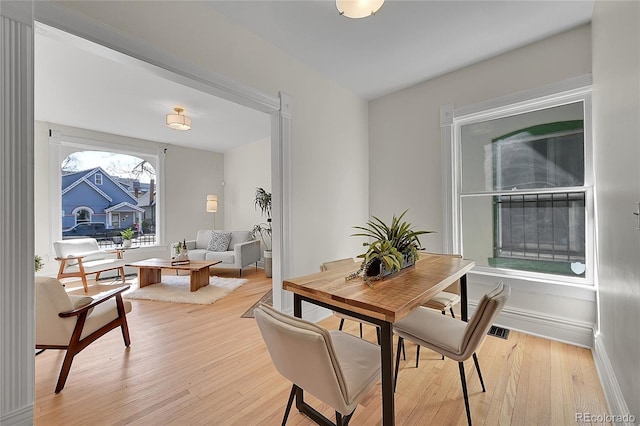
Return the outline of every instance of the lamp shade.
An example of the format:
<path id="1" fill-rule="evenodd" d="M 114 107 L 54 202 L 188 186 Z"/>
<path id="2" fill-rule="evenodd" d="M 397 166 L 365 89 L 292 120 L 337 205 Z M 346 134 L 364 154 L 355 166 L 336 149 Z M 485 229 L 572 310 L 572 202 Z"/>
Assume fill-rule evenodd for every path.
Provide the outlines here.
<path id="1" fill-rule="evenodd" d="M 180 130 L 191 130 L 191 119 L 184 114 L 184 109 L 179 107 L 175 107 L 174 110 L 175 114 L 166 114 L 166 122 L 167 126 L 173 129 Z"/>
<path id="2" fill-rule="evenodd" d="M 218 202 L 217 195 L 207 195 L 206 207 L 206 211 L 209 212 L 217 212 L 218 204 Z"/>
<path id="3" fill-rule="evenodd" d="M 336 6 L 340 14 L 340 15 L 352 18 L 362 18 L 374 15 L 382 6 L 385 0 L 336 0 Z"/>

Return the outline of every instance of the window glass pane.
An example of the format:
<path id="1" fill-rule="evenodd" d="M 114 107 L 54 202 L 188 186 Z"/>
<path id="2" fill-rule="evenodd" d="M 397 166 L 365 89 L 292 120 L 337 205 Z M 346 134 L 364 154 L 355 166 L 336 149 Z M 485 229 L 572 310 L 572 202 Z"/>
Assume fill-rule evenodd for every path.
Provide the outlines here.
<path id="1" fill-rule="evenodd" d="M 156 173 L 154 165 L 142 158 L 119 153 L 96 151 L 77 151 L 65 158 L 61 165 L 62 185 L 62 211 L 75 212 L 75 214 L 62 214 L 62 239 L 83 237 L 81 236 L 96 238 L 102 247 L 111 247 L 122 242 L 120 231 L 129 228 L 135 230 L 134 243 L 138 245 L 156 245 L 155 231 L 156 223 Z"/>
<path id="2" fill-rule="evenodd" d="M 583 277 L 585 270 L 585 194 L 582 192 L 554 194 L 462 197 L 463 252 L 466 257 L 473 258 L 478 265 L 562 275 Z M 481 226 L 482 222 L 494 226 Z"/>
<path id="3" fill-rule="evenodd" d="M 574 103 L 482 122 L 461 126 L 462 192 L 467 193 L 494 191 L 580 186 L 584 185 L 584 157 L 583 102 Z"/>

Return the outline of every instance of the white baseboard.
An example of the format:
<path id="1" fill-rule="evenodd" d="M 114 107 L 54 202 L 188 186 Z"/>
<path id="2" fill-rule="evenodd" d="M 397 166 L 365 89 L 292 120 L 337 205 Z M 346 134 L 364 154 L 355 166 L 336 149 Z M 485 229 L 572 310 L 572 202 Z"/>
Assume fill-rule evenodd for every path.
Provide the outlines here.
<path id="1" fill-rule="evenodd" d="M 7 426 L 30 426 L 34 424 L 34 410 L 33 403 L 20 409 L 4 414 L 0 418 L 0 425 Z"/>
<path id="2" fill-rule="evenodd" d="M 623 417 L 629 415 L 629 409 L 621 390 L 604 346 L 601 339 L 596 336 L 593 337 L 594 343 L 592 352 L 598 376 L 606 398 L 610 415 L 619 415 Z M 614 424 L 628 425 L 633 426 L 638 419 L 627 418 L 628 421 L 614 422 Z"/>
<path id="3" fill-rule="evenodd" d="M 538 312 L 517 308 L 505 307 L 500 314 L 495 322 L 499 326 L 528 334 L 587 348 L 593 348 L 593 331 L 594 325 L 586 322 L 573 321 L 566 318 L 544 315 Z M 469 317 L 476 308 L 477 302 L 469 302 Z"/>

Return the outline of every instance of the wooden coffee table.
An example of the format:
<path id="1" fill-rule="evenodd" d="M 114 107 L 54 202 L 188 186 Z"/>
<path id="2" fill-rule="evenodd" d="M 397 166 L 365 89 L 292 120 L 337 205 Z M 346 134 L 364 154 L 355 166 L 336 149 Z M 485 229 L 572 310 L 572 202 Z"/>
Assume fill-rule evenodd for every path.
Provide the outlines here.
<path id="1" fill-rule="evenodd" d="M 195 292 L 196 290 L 209 284 L 209 267 L 221 263 L 221 261 L 200 261 L 192 260 L 187 264 L 172 265 L 169 259 L 153 258 L 126 264 L 125 266 L 134 267 L 138 268 L 138 279 L 140 288 L 161 282 L 161 273 L 162 269 L 181 270 L 186 270 L 190 271 L 190 291 Z"/>

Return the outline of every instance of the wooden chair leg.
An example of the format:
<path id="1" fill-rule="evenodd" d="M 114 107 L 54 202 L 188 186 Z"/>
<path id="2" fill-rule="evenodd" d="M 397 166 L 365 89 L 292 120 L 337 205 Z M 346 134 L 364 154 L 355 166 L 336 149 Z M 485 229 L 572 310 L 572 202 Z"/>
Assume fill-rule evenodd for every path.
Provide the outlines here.
<path id="1" fill-rule="evenodd" d="M 472 425 L 470 410 L 468 396 L 466 382 L 464 367 L 464 363 L 460 361 L 459 363 L 458 361 L 460 374 L 464 400 L 466 411 L 468 423 L 469 426 L 473 426 Z"/>
<path id="2" fill-rule="evenodd" d="M 130 346 L 130 337 L 128 328 L 128 324 L 126 320 L 126 313 L 123 302 L 121 294 L 117 294 L 116 297 L 116 302 L 117 308 L 121 323 L 121 330 L 125 346 L 128 347 Z"/>
<path id="3" fill-rule="evenodd" d="M 86 276 L 84 273 L 81 277 L 85 293 L 88 292 L 88 285 L 87 281 Z M 97 281 L 97 276 L 96 279 Z"/>
<path id="4" fill-rule="evenodd" d="M 120 272 L 122 282 L 125 283 L 126 278 L 125 275 L 124 267 L 120 267 L 119 270 L 119 274 Z"/>

